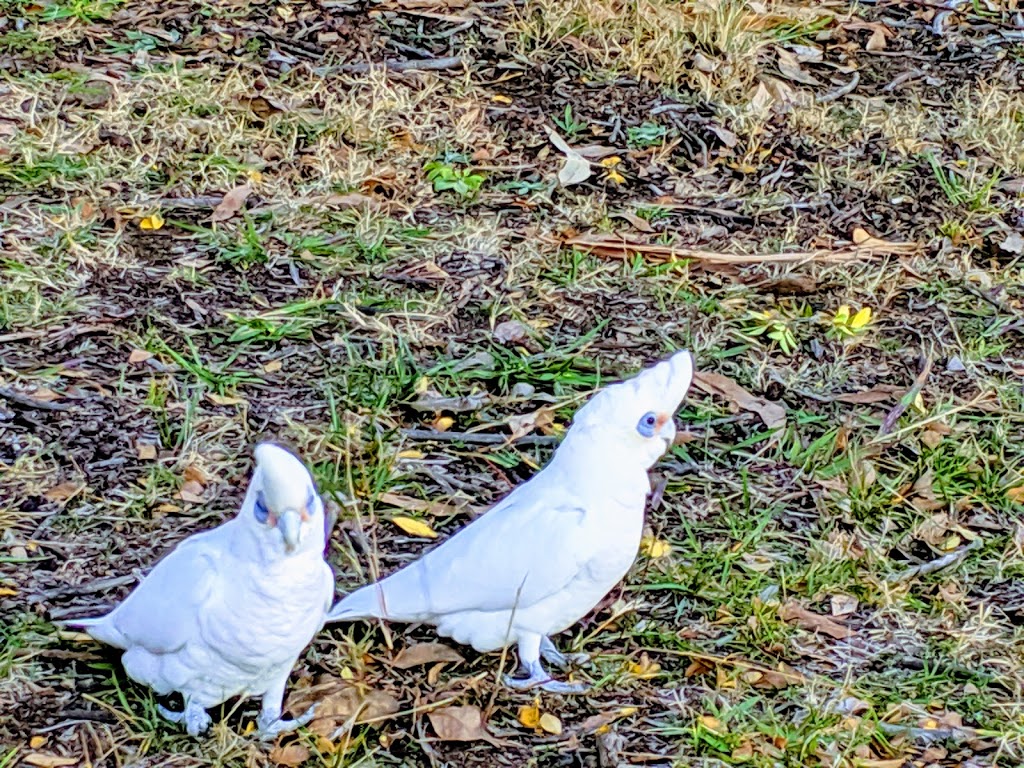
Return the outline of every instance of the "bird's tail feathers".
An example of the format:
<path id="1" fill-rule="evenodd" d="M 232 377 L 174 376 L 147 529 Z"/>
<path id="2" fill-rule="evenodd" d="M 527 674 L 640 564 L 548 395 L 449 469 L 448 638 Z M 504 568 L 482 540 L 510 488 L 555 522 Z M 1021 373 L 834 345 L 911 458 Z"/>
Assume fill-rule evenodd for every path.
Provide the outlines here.
<path id="1" fill-rule="evenodd" d="M 328 613 L 326 622 L 383 619 L 404 622 L 420 621 L 431 614 L 432 606 L 422 583 L 421 560 L 381 581 L 364 586 L 340 600 Z"/>

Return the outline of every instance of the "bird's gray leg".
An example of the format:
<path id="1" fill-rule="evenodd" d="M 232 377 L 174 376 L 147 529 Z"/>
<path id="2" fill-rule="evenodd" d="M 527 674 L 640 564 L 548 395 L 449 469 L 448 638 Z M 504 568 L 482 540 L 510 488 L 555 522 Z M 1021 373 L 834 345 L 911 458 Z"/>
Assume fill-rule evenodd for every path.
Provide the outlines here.
<path id="1" fill-rule="evenodd" d="M 540 644 L 540 654 L 542 658 L 550 664 L 562 670 L 566 669 L 572 664 L 581 665 L 590 661 L 589 655 L 584 653 L 564 654 L 560 652 L 550 639 L 546 637 L 542 637 Z"/>
<path id="2" fill-rule="evenodd" d="M 528 676 L 524 679 L 505 676 L 504 681 L 505 685 L 516 690 L 525 690 L 537 687 L 547 692 L 564 694 L 581 693 L 589 687 L 580 683 L 567 683 L 554 680 L 543 667 L 540 661 L 540 657 L 543 639 L 540 634 L 519 634 L 518 652 L 520 667 Z"/>
<path id="3" fill-rule="evenodd" d="M 187 733 L 191 736 L 196 737 L 205 732 L 213 720 L 203 707 L 191 700 L 186 700 L 184 712 L 175 712 L 157 704 L 157 710 L 161 716 L 173 723 L 178 724 L 184 721 Z"/>
<path id="4" fill-rule="evenodd" d="M 287 733 L 307 724 L 314 716 L 317 704 L 313 704 L 301 716 L 285 720 L 282 716 L 284 693 L 290 669 L 279 680 L 274 682 L 263 694 L 261 712 L 257 721 L 260 740 L 270 740 L 283 733 Z"/>

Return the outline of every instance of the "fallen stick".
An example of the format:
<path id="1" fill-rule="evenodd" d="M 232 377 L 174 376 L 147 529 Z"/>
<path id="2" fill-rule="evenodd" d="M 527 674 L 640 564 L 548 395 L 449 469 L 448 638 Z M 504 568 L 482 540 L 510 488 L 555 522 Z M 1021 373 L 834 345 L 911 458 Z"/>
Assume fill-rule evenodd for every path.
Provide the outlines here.
<path id="1" fill-rule="evenodd" d="M 413 70 L 433 71 L 457 68 L 463 66 L 463 59 L 460 55 L 440 58 L 417 60 L 387 60 L 377 63 L 357 63 L 342 65 L 340 71 L 353 74 L 363 74 L 379 69 L 384 69 L 388 71 L 401 72 Z"/>
<path id="2" fill-rule="evenodd" d="M 491 445 L 503 444 L 530 445 L 555 445 L 560 441 L 556 436 L 527 435 L 516 439 L 509 435 L 504 435 L 489 433 L 455 432 L 441 432 L 424 429 L 404 429 L 400 431 L 404 436 L 413 440 L 447 442 L 463 442 L 472 444 Z"/>
<path id="3" fill-rule="evenodd" d="M 982 539 L 973 539 L 969 544 L 960 547 L 952 552 L 930 561 L 913 566 L 894 576 L 888 577 L 887 582 L 892 583 L 902 583 L 918 576 L 926 575 L 949 567 L 958 563 L 965 559 L 968 553 L 982 547 Z"/>

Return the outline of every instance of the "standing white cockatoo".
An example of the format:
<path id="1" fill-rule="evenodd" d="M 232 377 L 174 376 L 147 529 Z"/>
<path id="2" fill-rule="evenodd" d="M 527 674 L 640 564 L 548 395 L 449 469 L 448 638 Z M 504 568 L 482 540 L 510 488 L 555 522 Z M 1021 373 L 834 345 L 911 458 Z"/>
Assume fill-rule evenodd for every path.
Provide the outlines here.
<path id="1" fill-rule="evenodd" d="M 175 724 L 184 721 L 188 734 L 195 736 L 206 730 L 212 720 L 206 710 L 234 696 L 261 696 L 263 705 L 257 724 L 264 739 L 308 723 L 313 709 L 292 720 L 282 719 L 283 698 L 288 676 L 303 649 L 322 627 L 334 593 L 334 576 L 324 557 L 326 534 L 324 508 L 310 473 L 297 457 L 277 445 L 265 443 L 255 447 L 256 468 L 238 515 L 216 528 L 188 537 L 160 562 L 120 605 L 103 617 L 66 622 L 86 630 L 93 638 L 124 650 L 121 660 L 129 677 L 154 689 L 159 696 L 179 692 L 186 703 L 181 713 L 158 706 L 160 713 Z"/>
<path id="2" fill-rule="evenodd" d="M 326 621 L 377 619 L 434 624 L 439 633 L 486 653 L 515 643 L 526 679 L 504 678 L 509 687 L 523 689 L 536 686 L 558 694 L 580 692 L 586 687 L 552 680 L 539 659 L 564 668 L 567 658 L 554 647 L 549 636 L 565 630 L 589 612 L 625 575 L 635 559 L 642 536 L 646 498 L 651 489 L 647 470 L 665 453 L 677 434 L 673 418 L 691 383 L 694 366 L 689 352 L 683 350 L 629 380 L 606 387 L 581 408 L 549 464 L 480 517 L 418 560 L 377 583 L 365 586 L 344 598 L 331 609 Z"/>

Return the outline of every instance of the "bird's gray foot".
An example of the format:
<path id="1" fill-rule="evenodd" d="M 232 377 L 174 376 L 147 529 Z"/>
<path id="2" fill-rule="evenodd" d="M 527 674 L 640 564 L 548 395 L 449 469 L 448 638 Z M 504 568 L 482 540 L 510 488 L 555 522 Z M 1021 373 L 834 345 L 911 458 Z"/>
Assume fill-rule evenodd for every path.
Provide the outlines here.
<path id="1" fill-rule="evenodd" d="M 585 692 L 590 687 L 582 683 L 567 683 L 555 680 L 546 672 L 539 661 L 523 663 L 522 668 L 527 674 L 527 678 L 516 678 L 506 675 L 503 679 L 506 686 L 515 690 L 526 690 L 534 688 L 539 688 L 547 692 L 562 694 L 573 694 Z"/>
<path id="2" fill-rule="evenodd" d="M 540 654 L 545 661 L 559 669 L 564 670 L 568 668 L 571 664 L 582 665 L 590 661 L 590 656 L 584 653 L 564 654 L 560 652 L 550 639 L 543 637 L 540 643 Z"/>
<path id="3" fill-rule="evenodd" d="M 309 723 L 314 717 L 317 705 L 313 704 L 300 716 L 289 719 L 283 718 L 272 712 L 262 711 L 257 722 L 260 739 L 265 741 L 274 739 L 281 734 L 290 732 Z"/>
<path id="4" fill-rule="evenodd" d="M 160 715 L 170 722 L 177 724 L 184 722 L 187 733 L 191 736 L 196 737 L 205 732 L 210 726 L 212 719 L 205 709 L 194 702 L 188 701 L 183 712 L 176 712 L 168 709 L 158 704 L 157 709 Z"/>

